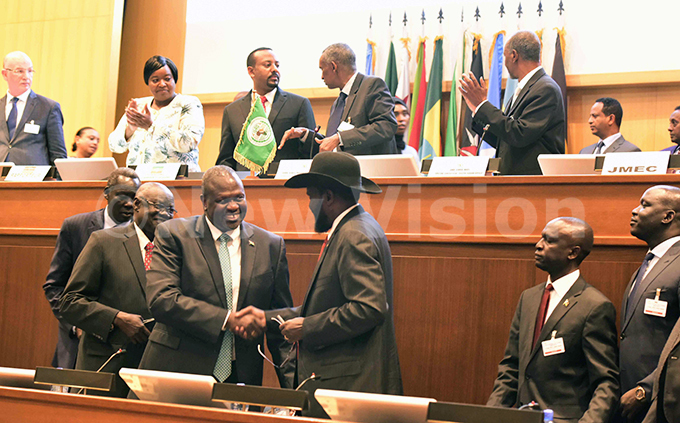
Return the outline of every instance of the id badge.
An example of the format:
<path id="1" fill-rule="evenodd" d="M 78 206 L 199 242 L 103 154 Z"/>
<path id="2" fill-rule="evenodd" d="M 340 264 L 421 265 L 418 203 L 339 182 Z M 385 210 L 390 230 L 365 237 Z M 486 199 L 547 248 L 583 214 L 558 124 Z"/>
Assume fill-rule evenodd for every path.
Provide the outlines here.
<path id="1" fill-rule="evenodd" d="M 646 299 L 645 301 L 644 314 L 660 317 L 666 317 L 668 302 L 659 300 L 660 293 L 661 289 L 657 289 L 656 296 L 654 299 Z"/>
<path id="2" fill-rule="evenodd" d="M 38 134 L 40 130 L 40 125 L 35 125 L 33 119 L 30 123 L 26 123 L 24 128 L 24 132 L 31 134 Z"/>
<path id="3" fill-rule="evenodd" d="M 553 331 L 550 340 L 544 341 L 543 340 L 542 345 L 543 355 L 546 357 L 561 354 L 566 352 L 565 348 L 563 338 L 555 338 L 557 331 Z"/>

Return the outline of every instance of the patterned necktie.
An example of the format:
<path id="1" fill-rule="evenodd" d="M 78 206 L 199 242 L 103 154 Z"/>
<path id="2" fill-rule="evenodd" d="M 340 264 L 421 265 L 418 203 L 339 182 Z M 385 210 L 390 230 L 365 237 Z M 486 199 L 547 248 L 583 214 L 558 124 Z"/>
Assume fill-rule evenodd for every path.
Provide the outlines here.
<path id="1" fill-rule="evenodd" d="M 545 322 L 545 319 L 549 304 L 550 294 L 554 289 L 551 283 L 548 283 L 545 288 L 541 301 L 537 316 L 533 341 L 532 348 L 536 345 Z"/>
<path id="2" fill-rule="evenodd" d="M 18 97 L 14 97 L 11 99 L 12 107 L 7 119 L 7 124 L 9 131 L 9 140 L 11 141 L 15 132 L 17 123 L 17 113 L 18 115 L 17 105 Z"/>
<path id="3" fill-rule="evenodd" d="M 227 330 L 224 334 L 223 340 L 213 373 L 218 382 L 223 382 L 230 376 L 232 368 L 232 352 L 234 339 L 233 334 Z M 218 255 L 221 266 L 222 273 L 226 296 L 227 309 L 232 310 L 232 273 L 230 256 L 227 245 L 232 239 L 228 234 L 224 233 L 219 238 L 220 244 Z"/>
<path id="4" fill-rule="evenodd" d="M 594 152 L 594 154 L 600 154 L 602 153 L 602 149 L 604 145 L 604 143 L 601 139 L 597 144 L 597 146 Z"/>
<path id="5" fill-rule="evenodd" d="M 343 92 L 341 92 L 333 107 L 331 114 L 328 121 L 328 126 L 326 134 L 327 136 L 331 136 L 337 133 L 337 130 L 341 122 L 341 121 L 345 106 L 345 100 L 348 95 Z"/>
<path id="6" fill-rule="evenodd" d="M 152 242 L 148 242 L 144 248 L 145 249 L 144 264 L 145 269 L 147 272 L 150 268 L 152 257 L 152 251 L 154 246 Z"/>
<path id="7" fill-rule="evenodd" d="M 635 308 L 637 302 L 638 296 L 638 288 L 641 284 L 645 273 L 651 260 L 655 257 L 650 251 L 645 257 L 636 276 L 633 286 L 629 294 L 628 299 L 626 306 L 626 310 L 625 319 L 628 320 L 632 314 Z"/>
<path id="8" fill-rule="evenodd" d="M 261 95 L 260 98 L 263 108 L 266 114 L 267 108 L 266 104 L 267 102 L 267 98 L 263 95 Z"/>

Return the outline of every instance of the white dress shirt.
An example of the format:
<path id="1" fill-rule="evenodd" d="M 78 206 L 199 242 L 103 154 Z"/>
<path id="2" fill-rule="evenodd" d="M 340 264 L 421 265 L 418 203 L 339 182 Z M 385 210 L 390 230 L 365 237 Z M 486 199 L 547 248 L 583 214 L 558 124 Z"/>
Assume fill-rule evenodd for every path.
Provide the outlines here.
<path id="1" fill-rule="evenodd" d="M 17 110 L 16 124 L 18 128 L 20 120 L 21 121 L 28 97 L 31 91 L 29 88 L 27 91 L 17 97 L 18 99 L 16 104 Z M 6 99 L 5 120 L 7 120 L 11 111 L 13 105 L 11 100 L 15 97 L 8 92 L 7 90 Z"/>
<path id="2" fill-rule="evenodd" d="M 616 140 L 621 136 L 620 132 L 617 133 L 608 137 L 603 140 L 599 140 L 602 141 L 604 145 L 603 145 L 601 149 L 601 153 L 604 153 L 613 143 Z"/>
<path id="3" fill-rule="evenodd" d="M 549 275 L 547 283 L 551 283 L 554 289 L 550 293 L 550 298 L 548 308 L 546 314 L 544 323 L 546 322 L 552 313 L 562 301 L 564 297 L 579 277 L 580 273 L 579 269 L 578 269 L 552 282 Z"/>
<path id="4" fill-rule="evenodd" d="M 276 93 L 277 89 L 276 87 L 269 92 L 264 95 L 267 101 L 263 106 L 265 111 L 266 116 L 269 117 Z M 250 92 L 252 93 L 251 98 L 251 108 L 257 98 L 261 97 L 254 89 Z"/>
<path id="5" fill-rule="evenodd" d="M 151 242 L 146 235 L 138 226 L 134 221 L 133 225 L 137 234 L 140 246 L 140 250 L 142 255 L 143 262 L 146 254 L 146 252 L 145 248 L 148 243 Z"/>
<path id="6" fill-rule="evenodd" d="M 103 229 L 106 229 L 118 226 L 119 225 L 109 214 L 108 209 L 108 205 L 107 205 L 104 211 L 104 224 Z M 128 223 L 126 222 L 121 222 L 124 223 Z"/>
<path id="7" fill-rule="evenodd" d="M 662 242 L 652 249 L 647 252 L 654 254 L 654 258 L 651 259 L 641 280 L 643 280 L 649 274 L 652 269 L 658 262 L 666 253 L 676 242 L 680 241 L 680 236 L 675 236 L 677 237 L 672 237 Z M 635 279 L 628 294 L 631 292 L 635 284 Z"/>

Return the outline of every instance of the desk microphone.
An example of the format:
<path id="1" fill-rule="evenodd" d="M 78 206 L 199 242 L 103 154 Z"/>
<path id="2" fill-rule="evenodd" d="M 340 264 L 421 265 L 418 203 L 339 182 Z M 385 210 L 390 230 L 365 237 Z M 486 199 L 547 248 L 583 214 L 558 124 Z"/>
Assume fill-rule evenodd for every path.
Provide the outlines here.
<path id="1" fill-rule="evenodd" d="M 316 380 L 321 379 L 320 376 L 319 376 L 314 373 L 312 373 L 312 375 L 301 382 L 295 390 L 300 390 L 308 381 L 312 380 Z"/>
<path id="2" fill-rule="evenodd" d="M 480 139 L 478 143 L 477 154 L 475 155 L 479 156 L 480 151 L 483 144 L 484 138 L 487 132 L 490 127 L 490 124 L 486 124 L 483 129 L 483 131 Z"/>
<path id="3" fill-rule="evenodd" d="M 105 362 L 95 373 L 97 373 L 101 372 L 104 368 L 114 357 L 127 353 L 127 349 L 120 348 L 109 357 Z M 84 391 L 87 388 L 82 388 L 75 394 L 77 395 Z"/>

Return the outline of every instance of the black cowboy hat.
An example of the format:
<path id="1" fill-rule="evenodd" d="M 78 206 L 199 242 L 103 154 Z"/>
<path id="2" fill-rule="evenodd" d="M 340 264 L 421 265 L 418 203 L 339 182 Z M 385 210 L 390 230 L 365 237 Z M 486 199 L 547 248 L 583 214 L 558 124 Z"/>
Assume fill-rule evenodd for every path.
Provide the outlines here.
<path id="1" fill-rule="evenodd" d="M 359 163 L 353 155 L 342 152 L 321 152 L 315 156 L 311 165 L 310 171 L 307 173 L 295 175 L 285 182 L 284 186 L 288 188 L 301 188 L 311 186 L 321 187 L 331 185 L 340 185 L 347 188 L 361 192 L 372 194 L 377 194 L 382 192 L 379 186 L 369 179 L 362 176 Z"/>

